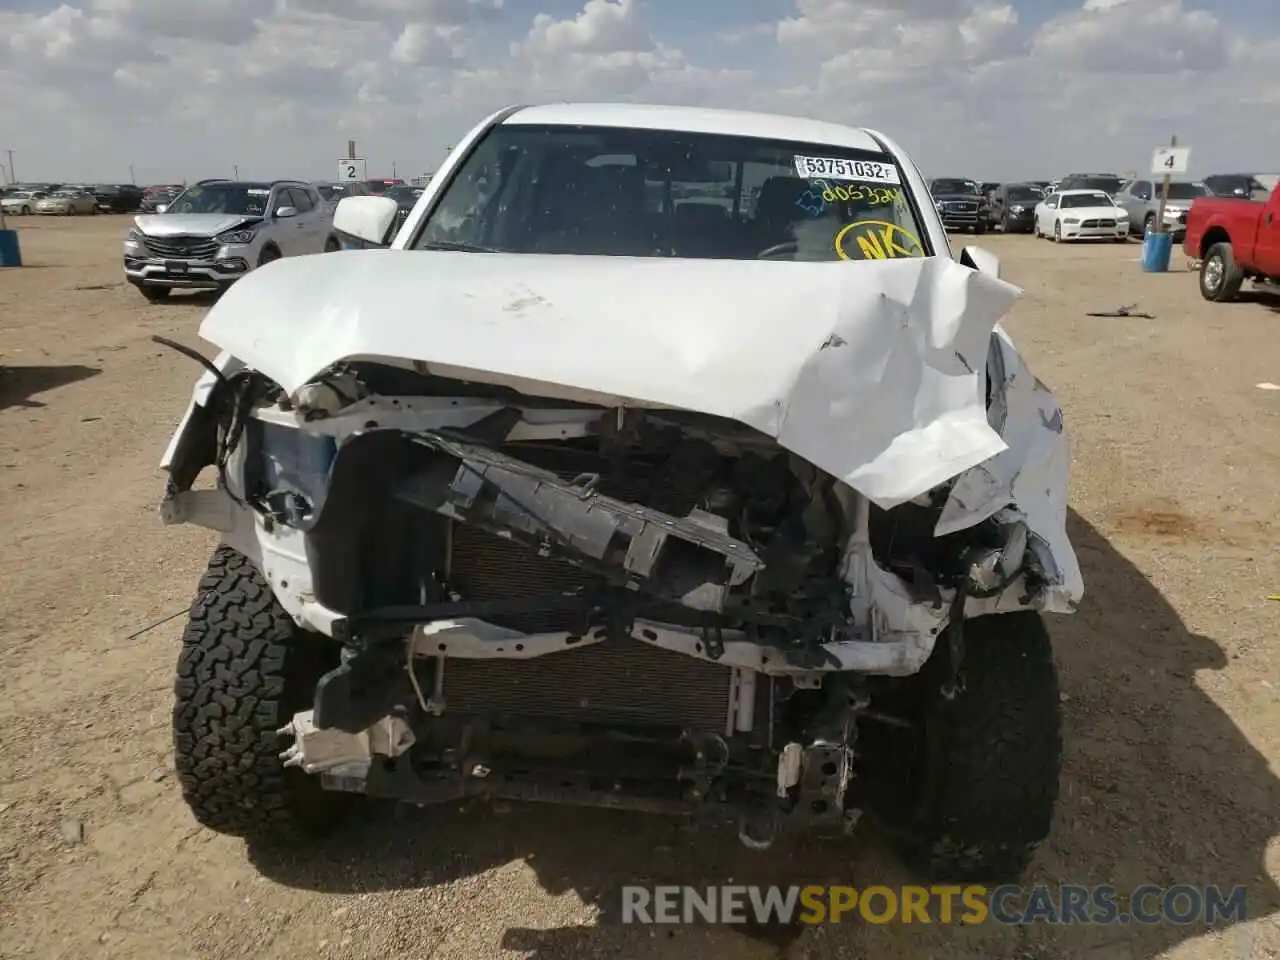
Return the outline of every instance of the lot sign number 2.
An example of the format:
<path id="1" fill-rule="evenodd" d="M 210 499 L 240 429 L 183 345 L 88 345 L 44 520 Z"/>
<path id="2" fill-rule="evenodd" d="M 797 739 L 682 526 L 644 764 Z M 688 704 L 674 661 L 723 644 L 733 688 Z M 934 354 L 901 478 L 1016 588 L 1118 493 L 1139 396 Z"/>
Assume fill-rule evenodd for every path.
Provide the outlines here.
<path id="1" fill-rule="evenodd" d="M 353 182 L 367 179 L 366 174 L 366 162 L 364 158 L 345 158 L 337 160 L 338 168 L 337 181 L 342 182 Z"/>

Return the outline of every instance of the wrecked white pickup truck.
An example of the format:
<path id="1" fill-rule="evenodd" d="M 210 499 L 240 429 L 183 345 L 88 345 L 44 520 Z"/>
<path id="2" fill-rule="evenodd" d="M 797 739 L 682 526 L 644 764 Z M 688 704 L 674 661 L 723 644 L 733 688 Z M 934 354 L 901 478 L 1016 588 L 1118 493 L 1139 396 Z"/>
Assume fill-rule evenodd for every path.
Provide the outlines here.
<path id="1" fill-rule="evenodd" d="M 228 833 L 266 838 L 333 822 L 355 793 L 425 804 L 475 796 L 738 818 L 742 841 L 763 848 L 791 825 L 841 832 L 869 812 L 934 876 L 1016 875 L 1049 829 L 1061 757 L 1058 684 L 1041 612 L 1071 612 L 1083 587 L 1065 527 L 1068 458 L 1059 408 L 997 324 L 1019 294 L 981 249 L 953 254 L 919 171 L 891 141 L 873 132 L 806 120 L 696 109 L 564 104 L 505 110 L 481 123 L 453 153 L 393 238 L 396 203 L 376 196 L 342 200 L 334 225 L 357 250 L 281 261 L 245 277 L 209 311 L 200 334 L 219 348 L 165 456 L 164 521 L 204 525 L 222 536 L 190 611 L 177 675 L 173 733 L 183 793 L 199 822 Z"/>

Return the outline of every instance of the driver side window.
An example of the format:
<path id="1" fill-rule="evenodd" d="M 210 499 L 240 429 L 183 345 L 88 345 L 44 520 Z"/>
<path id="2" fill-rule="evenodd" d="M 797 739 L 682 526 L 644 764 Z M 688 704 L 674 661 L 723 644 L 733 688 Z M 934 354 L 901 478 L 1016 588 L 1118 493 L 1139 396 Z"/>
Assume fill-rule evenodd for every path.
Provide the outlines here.
<path id="1" fill-rule="evenodd" d="M 496 138 L 489 136 L 467 157 L 446 188 L 414 245 L 440 241 L 487 246 L 491 229 L 490 218 L 499 186 L 504 181 L 499 168 L 501 160 Z"/>

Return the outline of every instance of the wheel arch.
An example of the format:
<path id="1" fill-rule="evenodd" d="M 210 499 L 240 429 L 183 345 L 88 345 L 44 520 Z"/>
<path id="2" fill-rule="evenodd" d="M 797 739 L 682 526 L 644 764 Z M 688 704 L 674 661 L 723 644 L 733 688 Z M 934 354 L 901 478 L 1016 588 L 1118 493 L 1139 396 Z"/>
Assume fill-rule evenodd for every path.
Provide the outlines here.
<path id="1" fill-rule="evenodd" d="M 258 255 L 256 265 L 261 265 L 263 257 L 272 252 L 277 258 L 283 258 L 283 252 L 275 240 L 267 240 L 264 244 Z"/>
<path id="2" fill-rule="evenodd" d="M 1201 238 L 1198 251 L 1199 255 L 1203 258 L 1211 247 L 1218 243 L 1231 243 L 1231 238 L 1227 230 L 1222 225 L 1215 225 L 1206 230 Z"/>

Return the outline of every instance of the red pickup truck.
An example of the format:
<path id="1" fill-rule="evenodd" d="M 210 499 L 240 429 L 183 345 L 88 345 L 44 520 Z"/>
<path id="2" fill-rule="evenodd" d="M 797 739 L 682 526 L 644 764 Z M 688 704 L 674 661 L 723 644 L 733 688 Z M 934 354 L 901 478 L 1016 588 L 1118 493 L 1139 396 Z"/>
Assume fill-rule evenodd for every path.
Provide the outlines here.
<path id="1" fill-rule="evenodd" d="M 1245 279 L 1280 282 L 1280 186 L 1276 186 L 1266 201 L 1205 197 L 1197 198 L 1190 208 L 1183 248 L 1188 257 L 1200 264 L 1200 291 L 1205 299 L 1218 302 L 1234 299 Z"/>

